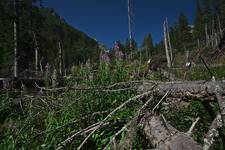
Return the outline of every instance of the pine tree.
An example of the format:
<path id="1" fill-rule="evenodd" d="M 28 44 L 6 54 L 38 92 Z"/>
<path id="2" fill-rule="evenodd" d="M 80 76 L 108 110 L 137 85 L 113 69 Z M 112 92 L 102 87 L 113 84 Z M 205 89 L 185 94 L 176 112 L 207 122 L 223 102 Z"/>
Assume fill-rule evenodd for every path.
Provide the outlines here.
<path id="1" fill-rule="evenodd" d="M 7 76 L 12 75 L 14 41 L 14 22 L 16 22 L 17 28 L 17 41 L 18 63 L 19 73 L 23 71 L 28 68 L 34 70 L 35 66 L 35 51 L 34 32 L 38 43 L 39 53 L 39 61 L 41 58 L 43 67 L 47 62 L 53 66 L 57 67 L 58 49 L 58 42 L 60 38 L 63 44 L 64 57 L 66 67 L 71 67 L 72 65 L 84 62 L 90 58 L 92 60 L 96 60 L 98 52 L 96 47 L 98 46 L 97 42 L 89 37 L 85 34 L 75 29 L 69 25 L 62 19 L 53 10 L 46 8 L 40 7 L 36 4 L 43 0 L 0 0 L 0 48 L 0 76 Z M 61 30 L 59 33 L 59 26 Z"/>
<path id="2" fill-rule="evenodd" d="M 130 50 L 130 42 L 129 38 L 127 38 L 125 44 L 125 53 L 128 55 L 132 53 L 130 52 L 135 52 L 133 51 L 137 50 L 137 43 L 134 38 L 133 40 L 132 38 L 131 44 L 132 46 Z"/>
<path id="3" fill-rule="evenodd" d="M 142 49 L 144 52 L 147 58 L 151 56 L 154 49 L 153 41 L 152 38 L 151 34 L 149 34 L 145 36 L 142 44 Z"/>
<path id="4" fill-rule="evenodd" d="M 194 36 L 195 42 L 203 40 L 205 36 L 204 37 L 205 33 L 205 23 L 204 14 L 202 9 L 199 3 L 199 1 L 197 2 L 196 11 L 194 23 L 194 34 L 193 32 Z"/>
<path id="5" fill-rule="evenodd" d="M 212 22 L 213 17 L 212 16 L 212 4 L 210 0 L 204 0 L 203 3 L 203 10 L 205 23 L 209 25 L 207 26 L 210 26 Z"/>
<path id="6" fill-rule="evenodd" d="M 181 13 L 179 17 L 177 28 L 178 31 L 177 32 L 178 35 L 177 35 L 179 42 L 177 46 L 177 48 L 179 51 L 186 50 L 190 50 L 192 47 L 192 37 L 191 30 L 189 26 L 187 17 L 182 13 Z"/>
<path id="7" fill-rule="evenodd" d="M 219 2 L 219 10 L 218 8 L 219 12 L 218 15 L 223 28 L 225 28 L 225 1 L 223 0 L 218 0 Z"/>

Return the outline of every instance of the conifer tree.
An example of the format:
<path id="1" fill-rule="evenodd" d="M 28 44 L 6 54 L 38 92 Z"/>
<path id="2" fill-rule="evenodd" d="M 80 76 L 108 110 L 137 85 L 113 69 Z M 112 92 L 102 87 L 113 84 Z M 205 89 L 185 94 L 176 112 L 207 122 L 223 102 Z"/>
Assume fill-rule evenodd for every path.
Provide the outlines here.
<path id="1" fill-rule="evenodd" d="M 196 42 L 199 40 L 200 41 L 204 39 L 205 31 L 205 24 L 203 11 L 200 5 L 199 0 L 197 3 L 195 16 L 194 25 L 194 34 L 193 32 L 195 41 Z"/>
<path id="2" fill-rule="evenodd" d="M 179 43 L 177 45 L 177 49 L 180 51 L 190 50 L 190 49 L 192 46 L 192 36 L 188 21 L 187 17 L 186 17 L 182 12 L 179 17 L 177 28 L 178 31 L 176 31 L 178 35 L 177 36 L 177 37 L 179 41 Z"/>
<path id="3" fill-rule="evenodd" d="M 145 54 L 147 58 L 152 55 L 152 54 L 154 47 L 152 38 L 151 34 L 149 34 L 145 36 L 142 44 L 142 49 Z"/>

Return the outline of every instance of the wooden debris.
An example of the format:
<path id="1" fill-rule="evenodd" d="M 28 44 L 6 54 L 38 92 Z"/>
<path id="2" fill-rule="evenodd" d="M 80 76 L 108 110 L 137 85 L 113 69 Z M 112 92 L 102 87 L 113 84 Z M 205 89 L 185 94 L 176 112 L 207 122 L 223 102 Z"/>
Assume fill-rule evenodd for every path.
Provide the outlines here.
<path id="1" fill-rule="evenodd" d="M 222 96 L 225 95 L 225 82 L 223 81 L 215 81 L 215 83 L 212 82 L 212 81 L 207 82 L 205 81 L 175 81 L 173 82 L 155 82 L 149 83 L 151 82 L 145 83 L 144 83 L 138 87 L 138 93 L 142 93 L 148 91 L 152 88 L 153 85 L 156 85 L 154 89 L 152 89 L 152 91 L 155 95 L 162 96 L 168 91 L 170 91 L 170 95 L 169 93 L 168 97 L 179 97 L 183 99 L 188 99 L 190 98 L 198 100 L 205 100 L 202 98 L 208 97 L 212 99 L 213 98 L 215 98 L 215 90 L 214 85 L 216 82 L 216 84 L 220 86 L 222 90 L 220 92 Z"/>
<path id="2" fill-rule="evenodd" d="M 155 148 L 159 150 L 200 150 L 203 148 L 196 143 L 192 138 L 188 136 L 184 133 L 180 132 L 173 127 L 164 120 L 162 116 L 161 117 L 157 115 L 147 112 L 140 122 L 140 128 L 143 129 L 144 134 L 151 145 Z"/>
<path id="3" fill-rule="evenodd" d="M 213 144 L 215 140 L 214 139 L 214 138 L 219 136 L 218 129 L 218 128 L 222 127 L 222 119 L 220 113 L 219 113 L 215 119 L 213 121 L 211 125 L 209 130 L 204 139 L 204 144 L 203 148 L 204 150 L 208 150 Z"/>

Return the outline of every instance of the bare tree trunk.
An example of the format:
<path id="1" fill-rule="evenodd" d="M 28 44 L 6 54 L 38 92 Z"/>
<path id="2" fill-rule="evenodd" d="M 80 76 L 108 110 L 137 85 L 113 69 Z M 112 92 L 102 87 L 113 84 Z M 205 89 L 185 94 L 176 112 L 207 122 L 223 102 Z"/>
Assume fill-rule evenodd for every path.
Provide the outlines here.
<path id="1" fill-rule="evenodd" d="M 18 77 L 18 69 L 17 54 L 17 25 L 15 21 L 14 23 L 14 76 L 15 78 Z"/>
<path id="2" fill-rule="evenodd" d="M 218 15 L 218 20 L 219 32 L 220 38 L 222 38 L 223 34 L 222 27 L 221 26 L 221 22 L 219 17 Z"/>
<path id="3" fill-rule="evenodd" d="M 166 30 L 166 23 L 165 20 L 163 25 L 164 29 L 164 39 L 165 49 L 166 53 L 167 63 L 168 68 L 171 68 L 171 61 L 169 52 L 168 47 L 167 33 Z"/>
<path id="4" fill-rule="evenodd" d="M 209 43 L 208 28 L 206 23 L 205 25 L 205 31 L 206 41 L 206 45 L 210 44 Z"/>
<path id="5" fill-rule="evenodd" d="M 166 20 L 166 29 L 168 42 L 169 50 L 170 55 L 171 67 L 173 63 L 172 64 L 173 60 L 173 55 L 171 43 L 169 29 L 169 27 L 167 17 Z"/>
<path id="6" fill-rule="evenodd" d="M 173 127 L 169 124 L 167 122 L 163 116 L 159 116 L 149 113 L 145 113 L 145 116 L 141 119 L 140 126 L 143 130 L 144 134 L 149 142 L 153 147 L 159 150 L 201 150 L 202 148 L 203 147 L 199 146 L 197 142 L 196 142 L 190 137 L 184 133 L 180 132 Z"/>
<path id="7" fill-rule="evenodd" d="M 199 49 L 200 47 L 200 40 L 198 38 L 197 43 Z"/>
<path id="8" fill-rule="evenodd" d="M 215 140 L 213 139 L 219 135 L 218 129 L 221 127 L 222 127 L 222 121 L 220 113 L 219 113 L 215 119 L 213 121 L 211 125 L 209 130 L 204 139 L 204 144 L 203 149 L 206 150 L 210 149 L 210 148 L 213 144 Z"/>
<path id="9" fill-rule="evenodd" d="M 139 85 L 138 89 L 138 93 L 143 93 L 150 90 L 154 93 L 159 96 L 163 96 L 167 91 L 171 91 L 168 97 L 179 97 L 186 100 L 192 98 L 193 98 L 197 100 L 203 99 L 207 97 L 210 101 L 211 100 L 215 101 L 216 97 L 215 92 L 215 88 L 214 84 L 219 85 L 222 90 L 220 92 L 221 96 L 224 96 L 225 94 L 225 82 L 223 81 L 215 81 L 215 83 L 211 81 L 210 82 L 200 81 L 174 81 L 172 82 L 145 82 L 141 85 Z M 153 90 L 152 88 L 155 84 L 155 88 Z"/>
<path id="10" fill-rule="evenodd" d="M 210 38 L 211 44 L 211 46 L 214 47 L 216 42 L 214 41 L 216 40 L 215 33 L 215 22 L 213 19 L 212 23 L 211 36 L 211 40 Z"/>
<path id="11" fill-rule="evenodd" d="M 43 68 L 42 64 L 43 56 L 40 60 L 39 65 L 41 73 L 43 73 Z"/>
<path id="12" fill-rule="evenodd" d="M 60 76 L 63 76 L 62 69 L 63 71 L 62 64 L 62 47 L 61 42 L 58 43 L 59 53 L 59 70 Z"/>
<path id="13" fill-rule="evenodd" d="M 217 100 L 218 104 L 219 104 L 221 116 L 223 121 L 224 124 L 225 122 L 225 101 L 222 95 L 224 93 L 224 89 L 221 88 L 220 85 L 215 83 L 215 93 Z"/>
<path id="14" fill-rule="evenodd" d="M 35 70 L 37 76 L 38 70 L 38 45 L 35 32 L 33 32 L 34 39 L 35 49 Z"/>
<path id="15" fill-rule="evenodd" d="M 132 51 L 132 33 L 131 20 L 131 4 L 130 0 L 126 1 L 128 2 L 128 18 L 129 32 L 129 41 L 130 51 Z"/>

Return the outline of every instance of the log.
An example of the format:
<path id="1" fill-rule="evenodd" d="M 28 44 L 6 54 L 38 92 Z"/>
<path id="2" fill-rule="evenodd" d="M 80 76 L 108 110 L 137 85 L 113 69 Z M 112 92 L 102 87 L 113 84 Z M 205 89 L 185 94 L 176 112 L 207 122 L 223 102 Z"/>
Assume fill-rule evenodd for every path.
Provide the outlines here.
<path id="1" fill-rule="evenodd" d="M 222 128 L 222 119 L 220 113 L 219 113 L 215 119 L 213 121 L 209 129 L 209 130 L 206 135 L 204 139 L 204 144 L 203 149 L 206 150 L 210 149 L 210 148 L 213 144 L 215 140 L 214 138 L 219 136 L 219 134 L 218 130 L 221 126 Z"/>
<path id="2" fill-rule="evenodd" d="M 170 91 L 170 94 L 166 97 L 179 97 L 183 99 L 190 99 L 190 98 L 198 100 L 205 100 L 203 99 L 207 97 L 211 100 L 215 100 L 216 96 L 215 91 L 215 85 L 220 86 L 221 90 L 220 91 L 221 96 L 225 96 L 225 81 L 214 81 L 207 81 L 209 82 L 203 81 L 175 81 L 171 82 L 143 82 L 143 84 L 137 87 L 138 94 L 139 93 L 143 93 L 147 91 L 151 90 L 155 95 L 162 96 L 168 91 Z M 153 85 L 156 85 L 153 90 L 152 87 Z"/>
<path id="3" fill-rule="evenodd" d="M 159 150 L 201 150 L 202 148 L 201 146 L 190 137 L 184 133 L 179 131 L 170 125 L 163 119 L 164 117 L 153 114 L 147 112 L 141 120 L 140 123 L 140 127 L 143 131 L 146 138 L 153 148 L 155 148 Z"/>

